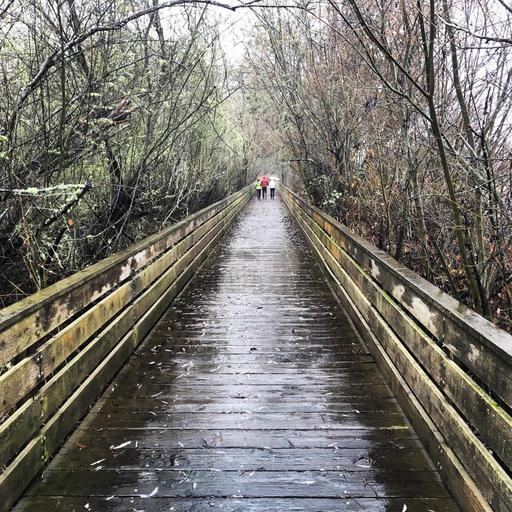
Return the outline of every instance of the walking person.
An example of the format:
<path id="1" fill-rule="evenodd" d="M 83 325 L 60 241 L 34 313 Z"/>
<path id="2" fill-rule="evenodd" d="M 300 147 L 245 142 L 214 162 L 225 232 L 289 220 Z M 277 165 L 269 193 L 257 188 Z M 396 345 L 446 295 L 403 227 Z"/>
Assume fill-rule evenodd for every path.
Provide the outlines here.
<path id="1" fill-rule="evenodd" d="M 261 199 L 262 191 L 262 187 L 260 179 L 257 179 L 256 189 L 257 195 L 257 199 L 259 200 Z"/>
<path id="2" fill-rule="evenodd" d="M 274 178 L 271 178 L 269 183 L 270 195 L 270 199 L 275 199 L 276 182 Z"/>
<path id="3" fill-rule="evenodd" d="M 269 184 L 269 179 L 265 176 L 263 176 L 260 180 L 260 182 L 262 186 L 262 198 L 265 199 L 266 199 L 267 195 L 267 188 Z"/>

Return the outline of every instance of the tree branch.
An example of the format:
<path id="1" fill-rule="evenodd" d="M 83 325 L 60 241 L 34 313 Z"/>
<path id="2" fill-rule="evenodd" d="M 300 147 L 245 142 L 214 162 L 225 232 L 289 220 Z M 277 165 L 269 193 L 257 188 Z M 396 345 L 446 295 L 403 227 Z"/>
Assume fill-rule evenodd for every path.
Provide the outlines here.
<path id="1" fill-rule="evenodd" d="M 226 3 L 214 0 L 169 0 L 167 1 L 135 12 L 114 23 L 107 25 L 99 25 L 77 35 L 65 45 L 62 46 L 47 57 L 35 75 L 21 90 L 19 94 L 14 108 L 9 118 L 7 125 L 7 133 L 11 135 L 15 128 L 19 112 L 22 107 L 30 95 L 39 85 L 50 69 L 52 69 L 65 54 L 98 33 L 118 31 L 125 27 L 127 24 L 139 18 L 150 15 L 161 10 L 183 5 L 194 5 L 199 4 L 218 7 L 229 10 L 234 12 L 239 9 L 253 7 L 262 0 L 254 0 L 234 6 Z"/>

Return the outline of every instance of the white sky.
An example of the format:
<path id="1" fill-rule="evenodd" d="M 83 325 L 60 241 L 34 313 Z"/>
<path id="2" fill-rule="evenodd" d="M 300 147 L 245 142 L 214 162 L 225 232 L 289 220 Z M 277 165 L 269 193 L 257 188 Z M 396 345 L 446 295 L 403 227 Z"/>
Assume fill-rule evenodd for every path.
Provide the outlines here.
<path id="1" fill-rule="evenodd" d="M 230 62 L 234 64 L 239 62 L 243 59 L 245 51 L 245 44 L 246 38 L 251 26 L 255 19 L 255 16 L 250 9 L 241 9 L 234 12 L 218 9 L 216 15 L 220 21 L 219 28 L 221 32 L 221 44 Z"/>
<path id="2" fill-rule="evenodd" d="M 208 6 L 208 16 L 210 24 L 215 22 L 220 34 L 220 43 L 230 64 L 238 64 L 243 60 L 245 52 L 245 43 L 250 32 L 252 24 L 256 21 L 256 16 L 252 10 L 248 8 L 243 8 L 233 12 L 227 9 L 215 6 Z M 182 23 L 184 27 L 186 22 L 182 12 L 178 9 L 173 9 L 163 10 L 160 14 L 164 27 L 174 27 L 174 29 Z M 238 1 L 231 1 L 230 5 L 239 5 Z"/>

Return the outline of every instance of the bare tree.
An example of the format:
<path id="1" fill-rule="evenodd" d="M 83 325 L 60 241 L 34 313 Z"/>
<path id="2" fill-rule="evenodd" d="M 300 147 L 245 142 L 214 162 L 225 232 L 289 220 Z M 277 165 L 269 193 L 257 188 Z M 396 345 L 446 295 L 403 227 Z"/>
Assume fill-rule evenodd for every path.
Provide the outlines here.
<path id="1" fill-rule="evenodd" d="M 482 33 L 505 41 L 511 25 L 510 10 L 498 0 L 478 3 L 450 0 L 411 3 L 386 1 L 369 4 L 353 0 L 300 5 L 297 11 L 262 13 L 262 26 L 251 51 L 254 65 L 260 64 L 255 79 L 263 94 L 287 114 L 278 120 L 284 143 L 315 202 L 390 252 L 484 314 L 508 323 L 511 317 L 510 284 L 510 173 L 509 118 L 511 91 L 510 47 L 506 43 L 482 45 Z M 502 7 L 495 15 L 497 1 Z"/>

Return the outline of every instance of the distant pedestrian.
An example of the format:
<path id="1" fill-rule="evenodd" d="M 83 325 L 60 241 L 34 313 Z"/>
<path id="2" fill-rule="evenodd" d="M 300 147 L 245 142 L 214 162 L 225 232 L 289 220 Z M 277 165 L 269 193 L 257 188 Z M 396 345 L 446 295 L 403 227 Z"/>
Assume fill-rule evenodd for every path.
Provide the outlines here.
<path id="1" fill-rule="evenodd" d="M 274 178 L 271 178 L 269 183 L 270 195 L 270 199 L 275 199 L 276 182 Z"/>
<path id="2" fill-rule="evenodd" d="M 262 192 L 262 187 L 261 182 L 258 178 L 256 186 L 257 196 L 258 200 L 262 199 L 261 198 Z"/>
<path id="3" fill-rule="evenodd" d="M 269 183 L 269 179 L 265 176 L 263 176 L 260 180 L 260 182 L 262 186 L 262 196 L 264 200 L 267 196 L 267 190 Z"/>

